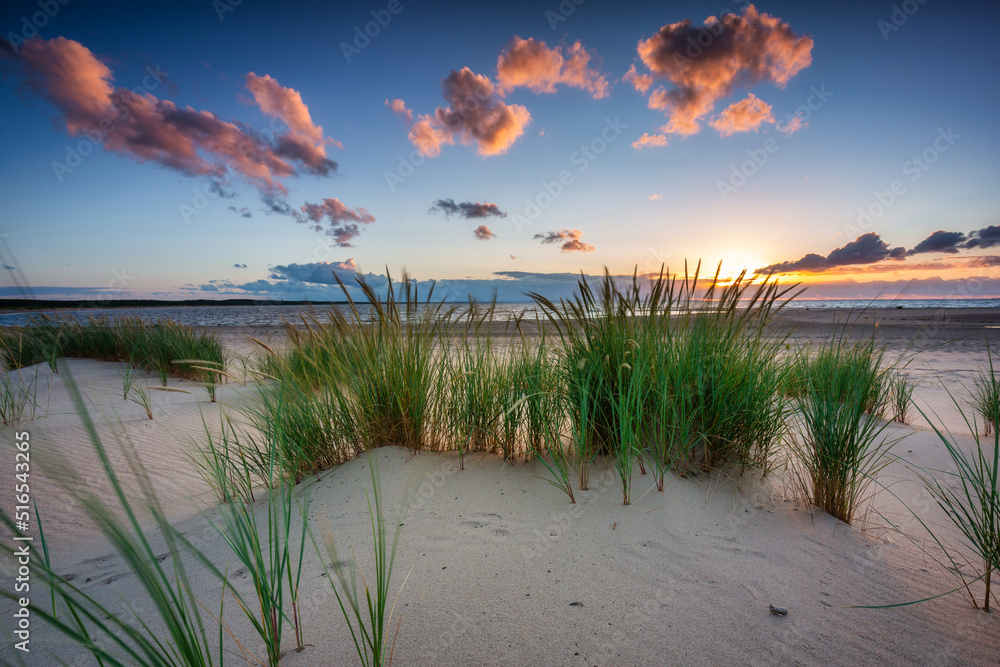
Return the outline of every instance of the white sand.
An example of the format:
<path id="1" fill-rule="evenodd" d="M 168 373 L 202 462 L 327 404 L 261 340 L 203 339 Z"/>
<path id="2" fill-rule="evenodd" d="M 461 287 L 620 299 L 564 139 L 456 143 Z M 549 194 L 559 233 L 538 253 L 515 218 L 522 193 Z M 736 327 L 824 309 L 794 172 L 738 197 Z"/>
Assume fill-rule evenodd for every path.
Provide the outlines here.
<path id="1" fill-rule="evenodd" d="M 459 472 L 456 454 L 420 453 L 387 447 L 376 452 L 386 502 L 393 512 L 410 497 L 393 583 L 396 589 L 410 573 L 396 610 L 401 622 L 395 655 L 396 665 L 455 665 L 837 664 L 942 665 L 999 664 L 1000 614 L 976 612 L 960 594 L 895 609 L 853 609 L 850 605 L 884 605 L 920 599 L 955 588 L 958 583 L 902 534 L 886 528 L 887 520 L 873 513 L 864 532 L 806 508 L 779 476 L 765 485 L 719 479 L 672 479 L 663 494 L 635 470 L 632 505 L 624 508 L 614 474 L 593 470 L 591 491 L 577 493 L 577 506 L 544 480 L 549 476 L 540 463 L 505 464 L 494 456 L 470 455 Z M 216 420 L 219 410 L 193 382 L 169 381 L 194 393 L 154 393 L 158 414 L 149 422 L 139 406 L 123 402 L 115 365 L 89 361 L 69 361 L 106 440 L 117 451 L 107 419 L 116 414 L 177 526 L 221 565 L 232 557 L 198 510 L 213 498 L 184 455 L 187 444 L 202 433 L 201 412 Z M 125 614 L 125 600 L 141 610 L 147 607 L 136 581 L 55 484 L 45 478 L 35 461 L 54 454 L 107 495 L 91 448 L 68 399 L 62 379 L 41 368 L 38 377 L 48 387 L 49 415 L 23 427 L 31 433 L 34 496 L 41 504 L 55 564 L 85 590 Z M 318 532 L 330 529 L 346 554 L 353 548 L 370 572 L 370 535 L 364 490 L 369 481 L 368 458 L 361 458 L 307 482 L 310 525 Z M 286 665 L 355 665 L 354 649 L 326 579 L 310 551 L 301 583 L 306 650 L 283 658 Z M 912 470 L 895 463 L 881 477 L 902 502 L 954 537 Z M 894 451 L 921 467 L 948 468 L 947 456 L 931 431 L 892 426 L 891 435 L 911 434 Z M 50 628 L 35 627 L 28 664 L 48 665 L 81 657 Z M 908 511 L 886 492 L 874 501 L 878 510 L 932 553 L 937 553 Z M 195 571 L 192 582 L 201 600 L 212 610 L 218 608 L 219 588 L 206 574 Z M 255 650 L 261 648 L 231 600 L 226 607 L 226 623 Z M 7 454 L 0 465 L 5 510 L 11 501 L 12 460 Z M 248 578 L 233 564 L 231 583 L 249 595 Z M 0 650 L 0 661 L 17 664 L 24 656 L 7 646 Z M 2 635 L 10 634 L 10 604 L 0 603 Z M 222 402 L 241 401 L 239 388 L 225 387 L 219 391 Z M 13 428 L 0 430 L 5 452 L 11 452 Z M 789 608 L 786 618 L 769 614 L 769 603 Z M 292 630 L 287 628 L 284 646 L 293 649 Z M 229 664 L 244 664 L 237 653 L 229 654 Z M 116 467 L 127 472 L 124 457 L 117 455 Z M 981 599 L 982 584 L 972 587 Z"/>

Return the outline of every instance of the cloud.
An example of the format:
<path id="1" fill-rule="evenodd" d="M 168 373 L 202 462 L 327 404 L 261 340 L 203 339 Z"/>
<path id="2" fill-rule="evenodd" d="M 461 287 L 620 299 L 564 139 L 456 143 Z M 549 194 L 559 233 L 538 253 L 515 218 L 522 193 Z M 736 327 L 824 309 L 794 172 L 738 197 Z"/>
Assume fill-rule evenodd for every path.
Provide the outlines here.
<path id="1" fill-rule="evenodd" d="M 249 74 L 246 82 L 262 112 L 283 119 L 289 131 L 269 139 L 237 122 L 225 122 L 209 111 L 200 111 L 158 98 L 147 90 L 139 93 L 113 85 L 113 72 L 81 43 L 61 37 L 46 40 L 36 37 L 23 43 L 16 60 L 28 88 L 51 103 L 59 110 L 67 132 L 72 136 L 97 137 L 104 150 L 120 154 L 141 162 L 153 162 L 190 176 L 204 176 L 221 185 L 227 185 L 229 175 L 236 174 L 265 192 L 287 192 L 281 179 L 307 173 L 324 176 L 336 170 L 337 164 L 325 156 L 323 130 L 312 123 L 297 91 L 282 87 L 270 78 Z M 147 67 L 151 79 L 161 82 L 167 75 Z"/>
<path id="2" fill-rule="evenodd" d="M 595 250 L 595 247 L 586 243 L 582 242 L 582 232 L 577 229 L 564 229 L 560 230 L 534 234 L 534 239 L 540 239 L 543 244 L 549 244 L 562 243 L 561 248 L 562 252 L 590 252 Z"/>
<path id="3" fill-rule="evenodd" d="M 654 83 L 654 80 L 651 74 L 640 74 L 637 70 L 636 65 L 633 63 L 630 68 L 623 77 L 623 81 L 631 83 L 636 90 L 642 94 L 646 94 Z"/>
<path id="4" fill-rule="evenodd" d="M 662 199 L 662 194 L 656 194 L 650 195 L 649 194 L 648 199 L 652 201 L 654 200 L 658 200 Z"/>
<path id="5" fill-rule="evenodd" d="M 970 258 L 968 259 L 967 266 L 974 268 L 987 268 L 1000 266 L 1000 256 L 991 255 L 993 256 L 982 256 Z"/>
<path id="6" fill-rule="evenodd" d="M 506 217 L 507 213 L 499 209 L 496 204 L 487 202 L 463 202 L 457 203 L 452 199 L 437 199 L 430 209 L 430 212 L 441 212 L 447 217 L 454 215 L 458 215 L 463 218 L 468 219 L 478 219 L 490 217 Z"/>
<path id="7" fill-rule="evenodd" d="M 651 147 L 664 147 L 668 145 L 668 141 L 666 135 L 651 135 L 648 133 L 644 133 L 640 138 L 631 144 L 633 148 L 640 149 Z"/>
<path id="8" fill-rule="evenodd" d="M 409 138 L 416 148 L 425 156 L 430 157 L 440 155 L 442 145 L 454 144 L 456 140 L 465 145 L 475 145 L 478 154 L 485 156 L 504 154 L 523 133 L 532 118 L 527 109 L 520 105 L 508 105 L 502 100 L 495 87 L 488 77 L 476 74 L 466 67 L 458 71 L 452 71 L 442 82 L 442 94 L 449 106 L 437 108 L 433 115 L 421 114 L 411 128 Z"/>
<path id="9" fill-rule="evenodd" d="M 726 14 L 720 18 L 709 16 L 703 26 L 694 26 L 687 20 L 665 25 L 653 36 L 638 43 L 636 52 L 649 74 L 630 71 L 627 76 L 640 93 L 645 93 L 657 80 L 672 85 L 670 89 L 658 87 L 649 94 L 648 107 L 666 112 L 669 121 L 660 129 L 664 134 L 690 135 L 699 132 L 701 120 L 713 110 L 717 101 L 732 94 L 734 89 L 769 82 L 783 88 L 798 72 L 812 64 L 812 37 L 796 35 L 786 22 L 757 10 L 751 3 L 741 14 Z"/>
<path id="10" fill-rule="evenodd" d="M 968 240 L 963 247 L 968 248 L 988 248 L 1000 245 L 1000 226 L 988 226 L 982 229 L 970 232 Z"/>
<path id="11" fill-rule="evenodd" d="M 407 124 L 411 124 L 413 121 L 413 111 L 406 107 L 405 102 L 401 99 L 397 99 L 390 100 L 386 98 L 385 105 L 402 118 Z"/>
<path id="12" fill-rule="evenodd" d="M 757 131 L 762 124 L 775 122 L 771 105 L 758 98 L 751 92 L 746 98 L 730 105 L 708 123 L 723 136 L 730 136 L 739 132 Z"/>
<path id="13" fill-rule="evenodd" d="M 278 265 L 271 267 L 269 276 L 270 280 L 288 280 L 310 284 L 333 285 L 338 284 L 334 274 L 340 275 L 341 280 L 352 277 L 357 273 L 357 266 L 353 257 L 340 262 L 320 262 L 305 264 Z"/>
<path id="14" fill-rule="evenodd" d="M 319 204 L 306 203 L 301 208 L 301 214 L 295 216 L 299 222 L 311 222 L 316 231 L 320 231 L 325 228 L 321 225 L 324 221 L 329 224 L 325 229 L 327 235 L 333 237 L 338 247 L 353 247 L 351 241 L 360 234 L 360 224 L 368 225 L 375 222 L 375 218 L 364 208 L 351 209 L 335 198 L 326 198 Z"/>
<path id="15" fill-rule="evenodd" d="M 567 48 L 565 57 L 561 46 L 549 48 L 545 42 L 531 38 L 526 40 L 515 36 L 499 56 L 497 63 L 498 94 L 504 95 L 518 87 L 525 87 L 536 93 L 554 93 L 558 84 L 579 88 L 588 91 L 596 100 L 608 96 L 609 84 L 606 78 L 589 66 L 591 56 L 579 41 Z"/>
<path id="16" fill-rule="evenodd" d="M 296 160 L 307 166 L 313 174 L 326 175 L 336 170 L 337 164 L 327 157 L 325 146 L 331 143 L 341 148 L 341 144 L 330 138 L 324 137 L 323 128 L 313 122 L 308 108 L 304 103 L 299 92 L 293 89 L 281 86 L 275 79 L 268 75 L 261 77 L 250 71 L 246 78 L 246 86 L 263 113 L 284 122 L 288 128 L 287 132 L 276 137 L 275 154 Z"/>
<path id="17" fill-rule="evenodd" d="M 777 131 L 787 136 L 789 136 L 809 126 L 800 113 L 792 116 L 784 122 L 779 122 L 776 126 Z"/>
<path id="18" fill-rule="evenodd" d="M 934 232 L 928 237 L 920 242 L 913 248 L 906 253 L 910 256 L 923 253 L 939 252 L 946 253 L 958 253 L 960 248 L 967 240 L 966 234 L 959 232 L 951 232 L 939 230 Z"/>
<path id="19" fill-rule="evenodd" d="M 491 231 L 486 225 L 481 225 L 473 231 L 474 236 L 479 240 L 487 241 L 491 238 L 495 238 L 496 234 Z"/>
<path id="20" fill-rule="evenodd" d="M 247 268 L 247 264 L 234 263 L 233 268 L 238 268 L 243 269 Z"/>
<path id="21" fill-rule="evenodd" d="M 839 248 L 832 251 L 825 257 L 814 253 L 807 254 L 799 260 L 782 262 L 758 269 L 758 273 L 780 273 L 803 272 L 816 273 L 826 271 L 841 266 L 870 264 L 888 259 L 902 259 L 906 253 L 902 247 L 891 248 L 875 233 L 871 232 L 863 235 Z"/>
<path id="22" fill-rule="evenodd" d="M 230 211 L 239 214 L 243 218 L 252 218 L 252 214 L 247 207 L 238 208 L 234 206 L 229 206 L 228 209 Z"/>
<path id="23" fill-rule="evenodd" d="M 265 213 L 275 213 L 280 215 L 295 216 L 296 212 L 292 206 L 280 196 L 267 193 L 261 194 L 261 200 L 265 207 Z"/>

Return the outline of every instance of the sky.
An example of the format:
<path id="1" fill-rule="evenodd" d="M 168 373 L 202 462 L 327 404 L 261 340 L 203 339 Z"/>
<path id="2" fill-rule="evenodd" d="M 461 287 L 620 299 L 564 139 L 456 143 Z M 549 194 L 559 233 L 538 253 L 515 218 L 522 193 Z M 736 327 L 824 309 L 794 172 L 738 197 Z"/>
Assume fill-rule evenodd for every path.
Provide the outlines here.
<path id="1" fill-rule="evenodd" d="M 808 3 L 775 0 L 639 3 L 574 0 L 488 4 L 396 0 L 326 3 L 213 0 L 155 4 L 45 0 L 11 0 L 0 11 L 0 96 L 3 296 L 22 296 L 24 282 L 38 298 L 206 298 L 333 299 L 359 277 L 379 286 L 406 273 L 447 299 L 526 300 L 526 292 L 566 296 L 580 275 L 682 272 L 686 262 L 730 278 L 743 270 L 806 286 L 810 298 L 1000 297 L 1000 126 L 997 122 L 1000 9 L 991 3 L 925 1 Z"/>

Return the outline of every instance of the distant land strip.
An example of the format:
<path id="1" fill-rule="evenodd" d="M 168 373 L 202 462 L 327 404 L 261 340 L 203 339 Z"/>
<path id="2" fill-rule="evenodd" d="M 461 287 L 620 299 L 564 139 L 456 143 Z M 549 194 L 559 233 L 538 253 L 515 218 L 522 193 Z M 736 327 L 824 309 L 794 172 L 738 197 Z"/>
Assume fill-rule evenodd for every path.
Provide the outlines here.
<path id="1" fill-rule="evenodd" d="M 104 300 L 50 300 L 15 298 L 0 298 L 0 312 L 7 312 L 27 310 L 111 309 L 126 308 L 184 307 L 211 306 L 319 306 L 348 304 L 347 301 L 274 300 L 254 299 L 232 299 L 218 300 L 204 299 L 182 300 L 128 299 Z"/>

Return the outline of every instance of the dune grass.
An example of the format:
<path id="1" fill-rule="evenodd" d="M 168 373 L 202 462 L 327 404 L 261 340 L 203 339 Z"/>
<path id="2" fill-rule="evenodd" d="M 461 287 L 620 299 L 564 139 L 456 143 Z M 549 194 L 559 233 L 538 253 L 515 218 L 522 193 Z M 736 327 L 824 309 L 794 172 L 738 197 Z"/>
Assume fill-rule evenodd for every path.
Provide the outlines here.
<path id="1" fill-rule="evenodd" d="M 890 384 L 889 394 L 890 394 L 889 402 L 892 408 L 892 420 L 902 424 L 907 424 L 909 411 L 912 401 L 912 396 L 914 387 L 907 376 L 900 370 L 889 380 Z"/>
<path id="2" fill-rule="evenodd" d="M 993 436 L 984 442 L 977 426 L 977 419 L 968 417 L 957 399 L 951 397 L 974 438 L 973 452 L 967 452 L 951 434 L 928 419 L 945 448 L 956 469 L 955 473 L 922 474 L 921 479 L 939 506 L 965 539 L 965 546 L 979 561 L 978 573 L 985 586 L 982 610 L 990 613 L 992 574 L 1000 571 L 1000 411 L 978 402 L 974 403 L 974 410 L 981 418 L 990 420 L 989 428 L 982 431 Z M 988 350 L 988 365 L 975 379 L 974 397 L 1000 396 L 1000 380 L 995 371 L 992 351 Z M 946 548 L 949 559 L 955 564 L 956 557 Z M 935 535 L 935 541 L 944 548 L 944 543 Z"/>
<path id="3" fill-rule="evenodd" d="M 692 274 L 672 275 L 663 272 L 643 282 L 636 275 L 622 285 L 608 273 L 595 287 L 582 277 L 574 296 L 557 304 L 539 294 L 531 295 L 559 334 L 563 385 L 581 474 L 581 486 L 586 483 L 586 465 L 591 455 L 608 455 L 616 462 L 626 503 L 630 462 L 652 459 L 660 488 L 664 472 L 672 468 L 686 469 L 697 458 L 706 471 L 732 465 L 766 471 L 784 427 L 785 406 L 779 392 L 783 370 L 776 357 L 782 339 L 764 333 L 770 317 L 793 298 L 792 288 L 783 288 L 767 279 L 754 281 L 742 275 L 730 282 L 721 281 L 718 272 L 707 280 L 700 279 L 700 264 Z"/>
<path id="4" fill-rule="evenodd" d="M 35 580 L 50 589 L 54 603 L 51 610 L 34 604 L 32 613 L 91 655 L 102 665 L 139 664 L 157 666 L 221 664 L 224 625 L 219 624 L 217 633 L 210 632 L 203 618 L 203 613 L 213 616 L 205 600 L 199 599 L 191 585 L 184 560 L 186 555 L 193 555 L 222 582 L 226 577 L 169 523 L 152 487 L 149 476 L 133 454 L 129 460 L 140 486 L 140 501 L 130 499 L 93 424 L 77 386 L 69 374 L 66 384 L 75 407 L 112 489 L 112 503 L 97 496 L 78 480 L 72 470 L 62 469 L 59 478 L 138 581 L 153 609 L 140 616 L 133 606 L 137 601 L 127 601 L 133 617 L 116 614 L 49 566 L 44 532 L 39 533 L 39 542 L 25 542 L 32 553 L 32 573 Z M 167 556 L 163 559 L 150 541 L 139 517 L 142 509 L 147 511 L 166 542 Z M 17 534 L 12 517 L 0 510 L 0 519 L 11 532 Z M 6 587 L 0 593 L 15 600 L 16 595 Z M 5 542 L 0 548 L 12 555 L 14 548 Z M 219 602 L 218 616 L 223 612 Z"/>
<path id="5" fill-rule="evenodd" d="M 989 367 L 979 371 L 974 378 L 969 397 L 969 404 L 976 416 L 976 421 L 981 421 L 982 434 L 988 436 L 995 431 L 995 427 L 1000 419 L 1000 386 L 996 381 L 992 361 L 992 353 L 989 357 Z"/>
<path id="6" fill-rule="evenodd" d="M 884 353 L 873 337 L 851 342 L 846 324 L 814 354 L 802 350 L 794 361 L 797 411 L 800 419 L 800 436 L 795 447 L 806 472 L 801 481 L 803 489 L 813 504 L 845 523 L 851 523 L 877 473 L 890 461 L 884 454 L 893 443 L 883 436 L 888 423 L 880 417 L 892 388 L 884 358 Z"/>
<path id="7" fill-rule="evenodd" d="M 250 578 L 257 604 L 245 604 L 238 599 L 238 604 L 264 644 L 269 665 L 276 667 L 280 662 L 283 631 L 287 622 L 294 628 L 297 651 L 304 649 L 302 625 L 298 604 L 298 593 L 305 548 L 307 529 L 306 510 L 308 501 L 297 496 L 294 483 L 281 470 L 280 440 L 272 432 L 265 446 L 267 467 L 263 470 L 265 477 L 274 481 L 274 487 L 267 492 L 264 516 L 258 517 L 259 509 L 242 499 L 250 482 L 249 471 L 244 467 L 242 475 L 217 475 L 215 479 L 226 490 L 221 495 L 227 501 L 219 505 L 220 520 L 212 522 Z M 292 520 L 297 516 L 300 522 L 297 539 Z M 238 440 L 233 446 L 239 450 Z"/>
<path id="8" fill-rule="evenodd" d="M 349 559 L 341 559 L 334 536 L 329 531 L 323 536 L 330 564 L 323 563 L 327 577 L 349 629 L 360 663 L 366 667 L 381 667 L 391 665 L 395 643 L 401 619 L 397 620 L 396 631 L 390 638 L 392 619 L 397 601 L 406 583 L 405 578 L 390 605 L 390 588 L 397 550 L 405 516 L 405 502 L 397 519 L 390 543 L 388 532 L 388 524 L 381 498 L 381 486 L 377 462 L 370 454 L 368 461 L 371 477 L 371 493 L 366 487 L 366 496 L 371 527 L 374 567 L 371 578 L 366 577 L 354 552 Z M 363 596 L 358 587 L 358 576 L 362 578 Z M 334 576 L 329 576 L 332 568 Z"/>
<path id="9" fill-rule="evenodd" d="M 105 361 L 124 361 L 161 376 L 161 381 L 169 375 L 196 380 L 204 379 L 206 372 L 192 367 L 196 364 L 186 360 L 196 359 L 224 365 L 225 356 L 220 342 L 213 335 L 196 333 L 192 329 L 172 322 L 150 323 L 135 317 L 91 317 L 83 321 L 71 316 L 51 317 L 39 314 L 26 326 L 0 330 L 0 362 L 7 369 L 21 368 L 46 361 L 54 372 L 58 372 L 57 359 L 61 357 L 90 358 Z"/>
<path id="10" fill-rule="evenodd" d="M 34 420 L 39 408 L 37 397 L 38 383 L 38 375 L 36 370 L 32 375 L 19 370 L 4 373 L 0 371 L 0 421 L 5 426 L 12 426 Z"/>

